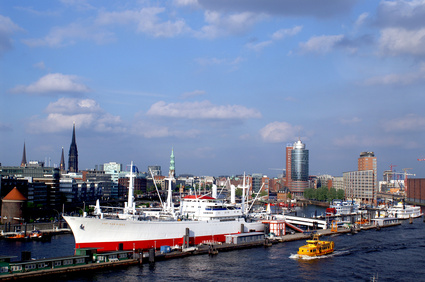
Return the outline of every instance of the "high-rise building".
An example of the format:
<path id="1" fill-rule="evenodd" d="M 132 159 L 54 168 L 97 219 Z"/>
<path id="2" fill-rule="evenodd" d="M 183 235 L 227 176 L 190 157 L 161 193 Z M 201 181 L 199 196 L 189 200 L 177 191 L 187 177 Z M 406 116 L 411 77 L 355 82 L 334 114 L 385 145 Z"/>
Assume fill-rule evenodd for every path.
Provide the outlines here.
<path id="1" fill-rule="evenodd" d="M 361 152 L 358 161 L 358 171 L 344 172 L 343 174 L 343 178 L 345 194 L 347 198 L 360 200 L 362 202 L 370 204 L 376 203 L 376 198 L 378 189 L 377 172 L 377 161 L 375 156 L 373 152 Z"/>
<path id="2" fill-rule="evenodd" d="M 293 148 L 292 144 L 287 144 L 286 149 L 286 187 L 288 187 L 289 189 L 291 182 L 291 153 Z"/>
<path id="3" fill-rule="evenodd" d="M 309 151 L 305 149 L 305 144 L 302 143 L 300 139 L 296 142 L 295 142 L 291 151 L 291 173 L 290 175 L 291 179 L 290 183 L 289 188 L 292 193 L 297 196 L 302 196 L 305 189 L 309 188 Z"/>
<path id="4" fill-rule="evenodd" d="M 153 165 L 155 166 L 148 166 L 148 173 L 149 177 L 151 177 L 150 173 L 152 173 L 154 177 L 155 176 L 160 176 L 162 175 L 161 166 L 157 165 Z"/>
<path id="5" fill-rule="evenodd" d="M 72 139 L 69 151 L 68 172 L 78 172 L 78 152 L 76 143 L 75 132 L 75 122 L 73 125 L 73 130 Z"/>

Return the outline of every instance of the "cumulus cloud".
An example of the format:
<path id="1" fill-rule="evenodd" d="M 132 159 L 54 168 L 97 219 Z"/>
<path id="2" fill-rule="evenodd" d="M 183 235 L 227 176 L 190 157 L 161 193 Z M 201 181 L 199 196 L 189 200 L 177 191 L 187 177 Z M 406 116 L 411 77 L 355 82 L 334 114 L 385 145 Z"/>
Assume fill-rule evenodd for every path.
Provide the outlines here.
<path id="1" fill-rule="evenodd" d="M 194 119 L 217 119 L 221 120 L 226 119 L 239 119 L 260 118 L 262 113 L 254 109 L 250 109 L 240 105 L 215 105 L 208 101 L 196 102 L 174 103 L 167 104 L 163 100 L 152 105 L 146 114 L 149 116 L 177 118 Z"/>
<path id="2" fill-rule="evenodd" d="M 276 143 L 283 142 L 296 139 L 296 137 L 301 129 L 301 127 L 299 126 L 294 126 L 286 122 L 280 122 L 276 121 L 268 124 L 263 128 L 260 130 L 260 134 L 262 138 L 265 142 Z"/>
<path id="3" fill-rule="evenodd" d="M 383 54 L 396 55 L 404 54 L 417 55 L 425 55 L 425 28 L 414 30 L 409 30 L 402 28 L 386 28 L 381 31 L 381 35 L 379 41 L 380 49 Z"/>
<path id="4" fill-rule="evenodd" d="M 47 115 L 45 118 L 33 117 L 28 126 L 28 131 L 32 133 L 51 133 L 58 132 L 69 129 L 74 121 L 79 128 L 89 129 L 95 132 L 103 133 L 107 132 L 112 133 L 117 133 L 124 132 L 127 130 L 119 116 L 114 116 L 104 111 L 97 102 L 91 99 L 62 98 L 49 104 L 45 110 Z"/>
<path id="5" fill-rule="evenodd" d="M 88 92 L 90 89 L 85 85 L 78 82 L 79 78 L 74 75 L 66 75 L 59 73 L 52 73 L 44 76 L 34 83 L 27 86 L 23 85 L 19 85 L 10 90 L 15 93 L 31 93 L 46 94 L 69 93 L 81 93 Z"/>
<path id="6" fill-rule="evenodd" d="M 246 43 L 246 47 L 255 51 L 260 51 L 264 48 L 272 44 L 274 42 L 270 40 L 269 41 L 265 41 L 257 43 L 251 42 L 247 44 Z"/>
<path id="7" fill-rule="evenodd" d="M 258 43 L 254 41 L 247 44 L 246 43 L 246 47 L 252 50 L 256 51 L 260 51 L 266 47 L 271 45 L 272 44 L 276 41 L 281 40 L 287 37 L 296 35 L 297 34 L 302 30 L 302 26 L 294 26 L 296 27 L 285 29 L 281 29 L 273 33 L 270 40 L 259 42 Z"/>
<path id="8" fill-rule="evenodd" d="M 377 11 L 377 15 L 376 22 L 377 25 L 385 28 L 390 27 L 397 27 L 401 28 L 414 30 L 415 29 L 422 28 L 425 24 L 425 1 L 421 0 L 408 1 L 402 0 L 397 0 L 393 1 L 380 1 Z"/>
<path id="9" fill-rule="evenodd" d="M 230 14 L 222 14 L 217 12 L 211 11 L 205 11 L 204 16 L 207 25 L 203 26 L 200 31 L 195 34 L 198 38 L 204 38 L 213 39 L 219 37 L 233 35 L 239 35 L 244 33 L 252 27 L 252 26 L 266 17 L 265 15 L 256 13 L 249 12 L 245 12 Z"/>
<path id="10" fill-rule="evenodd" d="M 274 40 L 280 40 L 290 36 L 293 36 L 297 34 L 301 31 L 303 27 L 301 26 L 294 26 L 296 27 L 285 29 L 281 29 L 273 33 L 272 38 Z"/>
<path id="11" fill-rule="evenodd" d="M 344 38 L 344 35 L 324 35 L 322 36 L 315 36 L 311 38 L 306 42 L 304 42 L 300 43 L 300 48 L 301 52 L 306 53 L 318 53 L 322 54 L 330 52 L 334 47 L 336 45 L 341 42 Z"/>
<path id="12" fill-rule="evenodd" d="M 5 52 L 11 49 L 13 45 L 12 34 L 18 31 L 22 31 L 23 30 L 10 19 L 10 18 L 0 15 L 0 56 Z"/>
<path id="13" fill-rule="evenodd" d="M 165 8 L 159 7 L 149 7 L 138 10 L 129 10 L 118 12 L 101 12 L 96 20 L 96 24 L 101 25 L 130 24 L 135 24 L 137 32 L 145 33 L 157 37 L 173 37 L 190 31 L 190 28 L 188 27 L 183 19 L 178 19 L 174 21 L 161 21 L 159 15 L 165 12 Z"/>

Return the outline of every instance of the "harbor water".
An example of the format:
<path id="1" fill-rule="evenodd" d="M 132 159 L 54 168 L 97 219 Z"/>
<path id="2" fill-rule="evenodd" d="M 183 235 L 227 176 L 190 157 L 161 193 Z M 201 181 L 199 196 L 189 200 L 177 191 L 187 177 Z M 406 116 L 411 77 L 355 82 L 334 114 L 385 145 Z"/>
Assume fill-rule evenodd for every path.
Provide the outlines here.
<path id="1" fill-rule="evenodd" d="M 214 256 L 202 255 L 194 256 L 123 268 L 80 273 L 55 278 L 56 281 L 99 281 L 110 280 L 133 281 L 137 280 L 152 281 L 241 281 L 276 280 L 299 281 L 369 281 L 374 278 L 380 281 L 421 281 L 425 279 L 425 255 L 425 224 L 422 218 L 416 218 L 411 225 L 408 220 L 395 227 L 383 228 L 379 231 L 373 230 L 361 231 L 356 234 L 347 234 L 322 237 L 326 240 L 331 240 L 335 242 L 335 252 L 330 255 L 316 259 L 300 259 L 295 255 L 298 249 L 306 241 L 298 241 L 276 244 L 268 248 L 260 247 L 220 253 Z M 34 259 L 74 255 L 74 240 L 72 235 L 57 235 L 49 242 L 12 242 L 0 239 L 0 255 L 13 255 L 20 259 L 21 251 L 30 251 Z M 315 212 L 315 208 L 309 207 L 297 212 L 303 212 L 308 216 Z"/>

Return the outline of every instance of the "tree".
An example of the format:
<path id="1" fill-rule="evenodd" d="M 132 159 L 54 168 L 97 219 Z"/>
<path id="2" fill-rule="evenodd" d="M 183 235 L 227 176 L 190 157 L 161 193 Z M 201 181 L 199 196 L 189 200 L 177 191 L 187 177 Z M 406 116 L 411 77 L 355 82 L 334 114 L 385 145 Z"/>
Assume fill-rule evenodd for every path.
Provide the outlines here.
<path id="1" fill-rule="evenodd" d="M 345 194 L 344 190 L 340 189 L 339 189 L 335 192 L 337 192 L 336 197 L 337 199 L 344 200 L 345 198 Z"/>

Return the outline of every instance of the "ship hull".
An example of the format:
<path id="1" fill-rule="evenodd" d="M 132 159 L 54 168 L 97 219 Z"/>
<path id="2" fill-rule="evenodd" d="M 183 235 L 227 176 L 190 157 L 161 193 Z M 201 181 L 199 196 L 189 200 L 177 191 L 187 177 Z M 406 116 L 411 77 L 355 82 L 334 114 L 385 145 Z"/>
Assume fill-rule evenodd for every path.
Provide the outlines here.
<path id="1" fill-rule="evenodd" d="M 158 248 L 165 245 L 174 246 L 183 244 L 186 233 L 189 232 L 189 244 L 193 245 L 210 242 L 225 242 L 225 235 L 240 233 L 243 227 L 243 232 L 256 231 L 264 231 L 264 225 L 259 222 L 247 222 L 242 218 L 237 219 L 230 221 L 189 221 L 140 221 L 74 217 L 70 217 L 64 216 L 74 235 L 76 248 L 96 248 L 100 251 L 131 250 L 139 249 Z"/>

